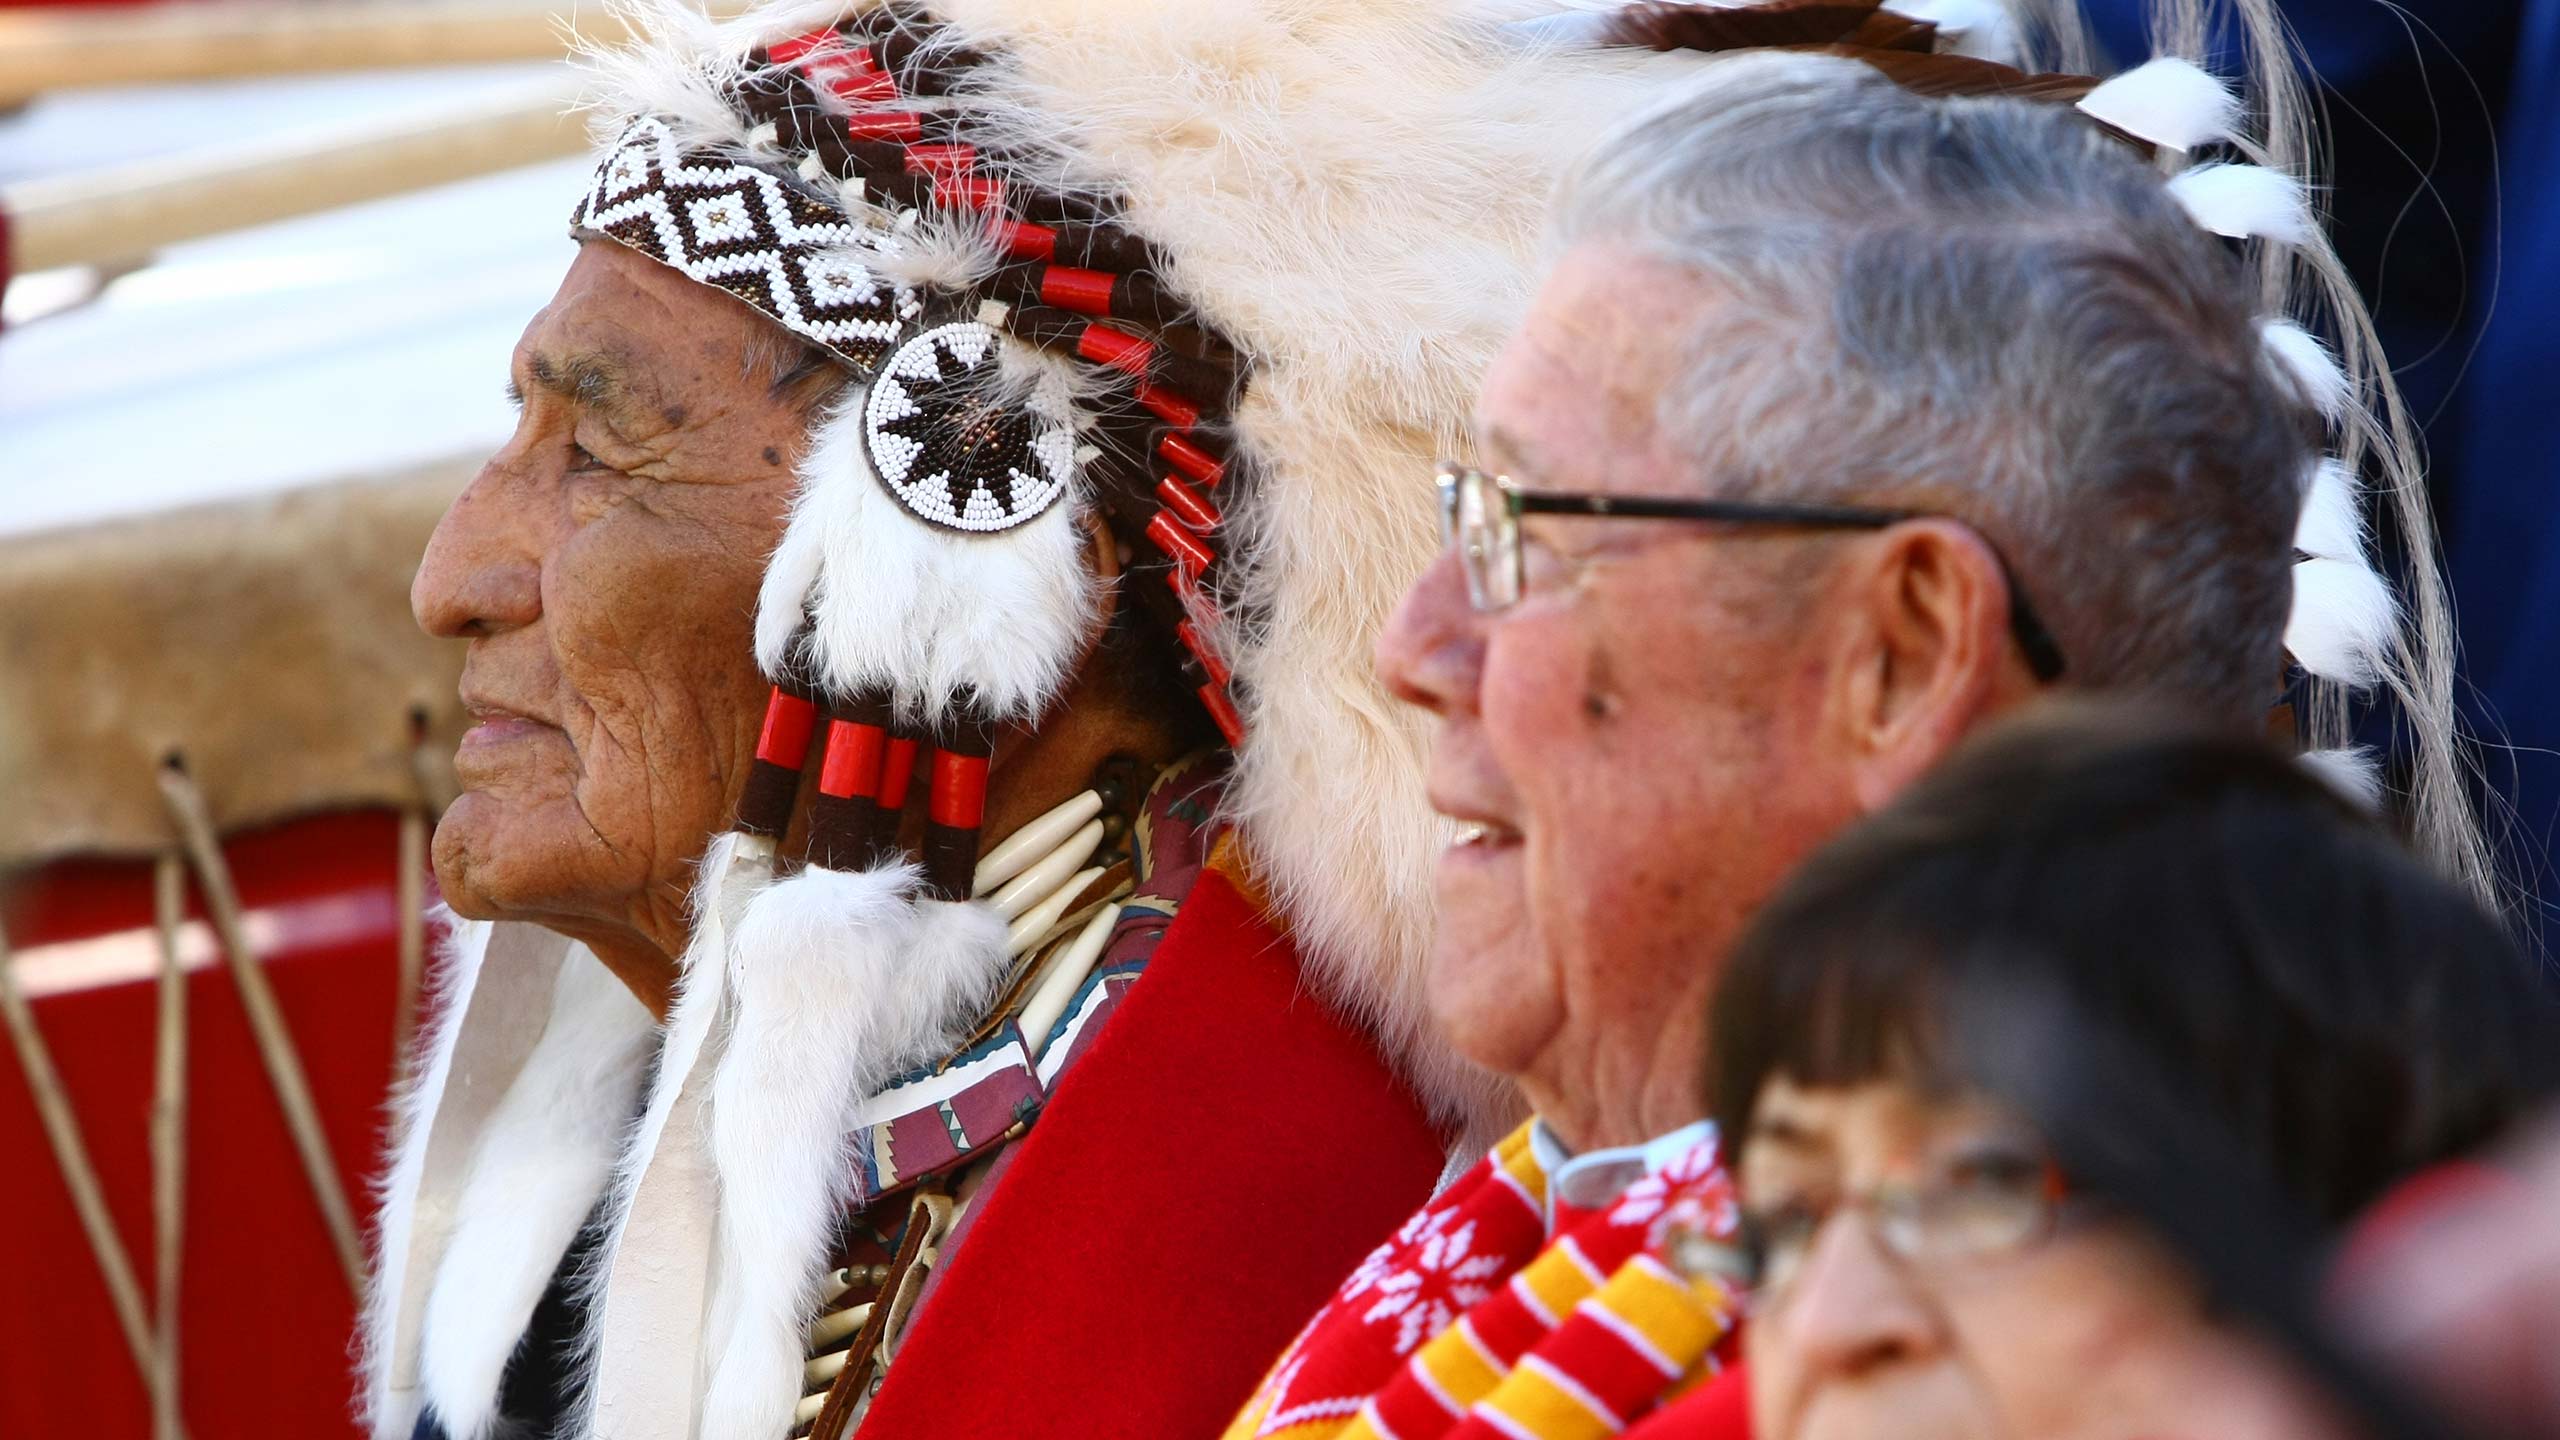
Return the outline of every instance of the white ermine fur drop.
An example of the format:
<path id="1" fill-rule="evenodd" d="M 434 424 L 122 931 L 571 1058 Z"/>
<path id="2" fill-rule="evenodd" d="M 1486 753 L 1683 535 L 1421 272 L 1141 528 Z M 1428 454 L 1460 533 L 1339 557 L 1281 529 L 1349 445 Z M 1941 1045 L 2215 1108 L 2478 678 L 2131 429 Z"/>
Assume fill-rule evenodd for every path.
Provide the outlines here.
<path id="1" fill-rule="evenodd" d="M 814 430 L 785 534 L 766 571 L 757 616 L 757 660 L 769 676 L 781 673 L 792 634 L 810 621 L 816 677 L 830 691 L 889 690 L 904 711 L 938 719 L 964 688 L 989 714 L 1029 720 L 1055 695 L 1090 634 L 1098 602 L 1095 582 L 1085 563 L 1081 503 L 1071 496 L 1014 531 L 968 536 L 940 530 L 907 513 L 874 474 L 862 442 L 862 389 L 856 387 L 833 404 Z"/>
<path id="2" fill-rule="evenodd" d="M 2315 465 L 2295 539 L 2295 548 L 2310 556 L 2363 564 L 2368 564 L 2360 497 L 2354 479 L 2339 460 L 2326 456 Z"/>
<path id="3" fill-rule="evenodd" d="M 919 869 L 901 865 L 851 873 L 812 868 L 768 887 L 748 904 L 729 937 L 729 1034 L 710 1088 L 712 1150 L 720 1182 L 719 1253 L 704 1340 L 708 1369 L 701 1415 L 701 1440 L 772 1440 L 786 1432 L 798 1395 L 805 1336 L 834 1227 L 860 1199 L 853 1136 L 858 1107 L 903 1072 L 938 1058 L 962 1041 L 990 1002 L 1005 965 L 1005 926 L 981 905 L 918 899 Z"/>
<path id="4" fill-rule="evenodd" d="M 2326 345 L 2300 325 L 2288 319 L 2270 318 L 2259 321 L 2260 342 L 2269 360 L 2327 420 L 2334 423 L 2342 415 L 2350 398 L 2350 386 L 2344 371 Z"/>
<path id="5" fill-rule="evenodd" d="M 2379 814 L 2383 806 L 2383 784 L 2378 753 L 2369 745 L 2303 752 L 2298 758 L 2303 766 L 2363 810 Z"/>
<path id="6" fill-rule="evenodd" d="M 2398 620 L 2397 607 L 2387 583 L 2368 564 L 2315 557 L 2294 565 L 2294 602 L 2284 636 L 2284 646 L 2306 673 L 2355 688 L 2367 688 L 2381 678 L 2381 665 L 2392 644 Z"/>
<path id="7" fill-rule="evenodd" d="M 2200 227 L 2229 238 L 2260 239 L 2297 247 L 2314 244 L 2319 236 L 2301 183 L 2274 170 L 2252 164 L 2210 163 L 2183 170 L 2168 182 L 2168 190 Z"/>
<path id="8" fill-rule="evenodd" d="M 2076 103 L 2078 109 L 2103 123 L 2154 145 L 2183 152 L 2230 139 L 2239 120 L 2240 100 L 2229 86 L 2188 60 L 2164 55 L 2105 81 Z"/>
<path id="9" fill-rule="evenodd" d="M 573 945 L 559 971 L 548 1022 L 533 1052 L 501 1101 L 470 1166 L 426 1311 L 421 1355 L 424 1389 L 446 1434 L 457 1440 L 482 1440 L 492 1431 L 502 1375 L 561 1256 L 594 1206 L 612 1170 L 656 1035 L 655 1021 L 627 987 L 585 948 Z"/>

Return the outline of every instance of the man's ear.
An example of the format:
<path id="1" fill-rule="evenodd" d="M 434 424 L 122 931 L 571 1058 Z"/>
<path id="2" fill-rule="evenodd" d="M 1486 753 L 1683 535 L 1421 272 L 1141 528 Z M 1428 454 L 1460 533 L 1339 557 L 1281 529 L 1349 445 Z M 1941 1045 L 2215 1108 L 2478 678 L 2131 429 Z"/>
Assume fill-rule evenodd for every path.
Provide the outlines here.
<path id="1" fill-rule="evenodd" d="M 1838 715 L 1846 731 L 1857 803 L 1865 810 L 1878 809 L 1933 766 L 1984 718 L 2031 691 L 2034 684 L 2010 638 L 2010 595 L 2003 568 L 1987 542 L 1971 528 L 1953 520 L 1925 519 L 1898 524 L 1855 547 L 1843 598 L 1853 617 L 1849 663 L 1838 672 Z"/>

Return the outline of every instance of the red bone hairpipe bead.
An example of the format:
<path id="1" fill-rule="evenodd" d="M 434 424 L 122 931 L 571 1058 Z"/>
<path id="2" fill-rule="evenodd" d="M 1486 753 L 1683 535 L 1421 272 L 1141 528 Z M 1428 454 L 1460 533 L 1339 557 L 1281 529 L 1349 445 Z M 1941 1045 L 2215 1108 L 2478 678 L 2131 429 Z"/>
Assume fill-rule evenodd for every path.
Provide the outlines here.
<path id="1" fill-rule="evenodd" d="M 1041 303 L 1089 315 L 1108 315 L 1112 313 L 1114 288 L 1120 277 L 1107 272 L 1051 263 L 1039 270 L 1038 296 Z"/>
<path id="2" fill-rule="evenodd" d="M 1160 436 L 1156 447 L 1159 455 L 1185 476 L 1201 485 L 1215 488 L 1225 479 L 1225 462 L 1191 438 L 1175 431 L 1166 431 Z"/>
<path id="3" fill-rule="evenodd" d="M 1008 255 L 1016 259 L 1048 261 L 1057 255 L 1061 232 L 1054 228 L 1017 220 L 999 219 L 995 225 L 997 237 Z"/>
<path id="4" fill-rule="evenodd" d="M 967 175 L 959 176 L 935 177 L 932 184 L 932 198 L 937 205 L 948 209 L 1001 210 L 1005 203 L 1005 193 L 1001 182 L 992 177 Z"/>
<path id="5" fill-rule="evenodd" d="M 1205 533 L 1215 531 L 1223 521 L 1223 514 L 1217 507 L 1173 475 L 1160 479 L 1155 493 L 1168 509 L 1193 530 Z"/>
<path id="6" fill-rule="evenodd" d="M 914 111 L 870 109 L 856 111 L 845 118 L 844 134 L 854 141 L 894 141 L 912 143 L 924 140 L 926 131 L 923 114 Z"/>
<path id="7" fill-rule="evenodd" d="M 868 58 L 865 54 L 863 66 L 833 62 L 811 67 L 808 72 L 812 82 L 848 104 L 857 108 L 897 100 L 901 94 L 894 78 L 885 72 L 868 67 Z"/>
<path id="8" fill-rule="evenodd" d="M 942 179 L 968 175 L 974 171 L 979 155 L 977 146 L 966 142 L 929 142 L 908 145 L 903 152 L 902 165 L 907 172 Z"/>
<path id="9" fill-rule="evenodd" d="M 1244 726 L 1223 684 L 1214 681 L 1197 688 L 1196 695 L 1231 748 L 1240 747 L 1244 741 Z"/>
<path id="10" fill-rule="evenodd" d="M 1215 649 L 1204 641 L 1192 620 L 1186 618 L 1176 625 L 1176 636 L 1200 664 L 1209 677 L 1220 686 L 1226 686 L 1232 679 L 1231 669 Z"/>
<path id="11" fill-rule="evenodd" d="M 766 53 L 772 62 L 779 65 L 791 65 L 815 54 L 822 56 L 849 47 L 844 37 L 831 28 L 823 28 L 789 39 L 776 42 L 767 47 Z"/>
<path id="12" fill-rule="evenodd" d="M 1179 430 L 1187 430 L 1197 426 L 1201 418 L 1201 409 L 1195 402 L 1162 385 L 1148 379 L 1139 383 L 1133 392 L 1139 403 L 1167 424 Z"/>
<path id="13" fill-rule="evenodd" d="M 752 834 L 778 838 L 788 825 L 816 716 L 814 700 L 776 685 L 771 689 L 757 747 L 738 805 L 738 828 Z"/>
<path id="14" fill-rule="evenodd" d="M 977 829 L 983 818 L 989 757 L 959 754 L 947 749 L 936 749 L 933 759 L 928 816 L 931 823 L 956 829 Z"/>
<path id="15" fill-rule="evenodd" d="M 1084 359 L 1137 376 L 1146 376 L 1157 347 L 1144 339 L 1107 325 L 1086 324 L 1076 339 L 1075 352 Z"/>
<path id="16" fill-rule="evenodd" d="M 1206 572 L 1214 558 L 1214 553 L 1203 540 L 1188 529 L 1170 511 L 1159 510 L 1146 527 L 1145 534 L 1178 567 L 1196 576 Z"/>
<path id="17" fill-rule="evenodd" d="M 839 798 L 879 799 L 887 732 L 876 725 L 843 718 L 830 718 L 827 745 L 819 779 L 819 793 Z"/>
<path id="18" fill-rule="evenodd" d="M 921 746 L 920 737 L 893 733 L 889 738 L 883 758 L 879 788 L 879 802 L 884 811 L 896 811 L 903 808 L 911 787 L 915 762 Z"/>
<path id="19" fill-rule="evenodd" d="M 755 758 L 796 771 L 801 768 L 815 724 L 817 710 L 813 699 L 791 693 L 778 685 L 771 688 Z"/>

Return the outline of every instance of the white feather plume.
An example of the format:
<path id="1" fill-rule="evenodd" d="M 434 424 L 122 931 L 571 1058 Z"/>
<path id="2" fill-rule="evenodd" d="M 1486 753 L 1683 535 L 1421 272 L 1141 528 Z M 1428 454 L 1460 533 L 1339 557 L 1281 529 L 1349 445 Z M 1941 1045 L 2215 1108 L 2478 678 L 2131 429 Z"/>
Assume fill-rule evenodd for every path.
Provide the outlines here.
<path id="1" fill-rule="evenodd" d="M 2103 123 L 2155 145 L 2183 152 L 2230 139 L 2240 116 L 2240 100 L 2228 85 L 2186 59 L 2164 55 L 2107 80 L 2079 101 L 2076 108 Z"/>
<path id="2" fill-rule="evenodd" d="M 2294 565 L 2294 602 L 2284 637 L 2284 645 L 2304 671 L 2314 676 L 2359 688 L 2376 683 L 2397 622 L 2397 608 L 2387 583 L 2367 564 L 2328 558 L 2312 558 Z"/>
<path id="3" fill-rule="evenodd" d="M 2168 190 L 2200 227 L 2229 238 L 2262 239 L 2296 247 L 2314 243 L 2317 233 L 2304 189 L 2296 179 L 2266 167 L 2248 164 L 2210 163 L 2185 169 L 2168 182 Z"/>
<path id="4" fill-rule="evenodd" d="M 2259 322 L 2260 342 L 2269 360 L 2300 389 L 2303 396 L 2326 419 L 2335 422 L 2344 411 L 2350 397 L 2347 376 L 2325 344 L 2300 325 L 2284 318 L 2265 318 Z"/>
<path id="5" fill-rule="evenodd" d="M 2294 544 L 2296 549 L 2311 556 L 2368 565 L 2360 496 L 2354 479 L 2339 460 L 2326 456 L 2314 466 Z"/>
<path id="6" fill-rule="evenodd" d="M 2378 753 L 2368 745 L 2303 752 L 2298 758 L 2304 767 L 2362 809 L 2379 814 L 2383 803 L 2383 784 Z"/>
<path id="7" fill-rule="evenodd" d="M 1938 27 L 1941 52 L 2012 65 L 2022 58 L 2023 48 L 2016 18 L 2000 0 L 1897 0 L 1887 8 L 1910 18 L 1931 22 Z"/>

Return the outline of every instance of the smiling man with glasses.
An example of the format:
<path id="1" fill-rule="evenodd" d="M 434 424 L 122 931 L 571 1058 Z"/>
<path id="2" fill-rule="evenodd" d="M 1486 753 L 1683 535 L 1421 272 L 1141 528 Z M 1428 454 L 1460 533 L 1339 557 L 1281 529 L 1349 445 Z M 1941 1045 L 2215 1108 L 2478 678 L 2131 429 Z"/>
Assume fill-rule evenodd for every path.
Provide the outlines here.
<path id="1" fill-rule="evenodd" d="M 1536 1114 L 1369 1256 L 1276 1364 L 1229 1437 L 1612 1434 L 1731 1356 L 1735 1305 L 1678 1286 L 1659 1250 L 1666 1216 L 1729 1232 L 1735 1207 L 1702 1097 L 1711 991 L 1733 937 L 1802 857 L 1930 772 L 1968 733 L 2054 689 L 2140 694 L 2246 734 L 2327 662 L 2304 619 L 2328 613 L 2294 567 L 2326 399 L 2272 341 L 2252 269 L 2120 134 L 2050 102 L 1920 95 L 1831 57 L 1759 56 L 1723 61 L 1715 85 L 1608 138 L 1556 199 L 1546 283 L 1481 389 L 1476 459 L 1439 469 L 1444 553 L 1415 584 L 1376 649 L 1390 690 L 1436 717 L 1430 798 L 1458 829 L 1438 868 L 1439 926 L 1427 985 L 1436 1023 L 1463 1056 L 1515 1081 Z M 2424 760 L 2441 758 L 2448 710 L 2440 693 L 2408 708 Z M 2393 632 L 2391 593 L 2377 576 L 2369 630 Z M 2307 222 L 2284 242 L 2327 252 Z"/>

